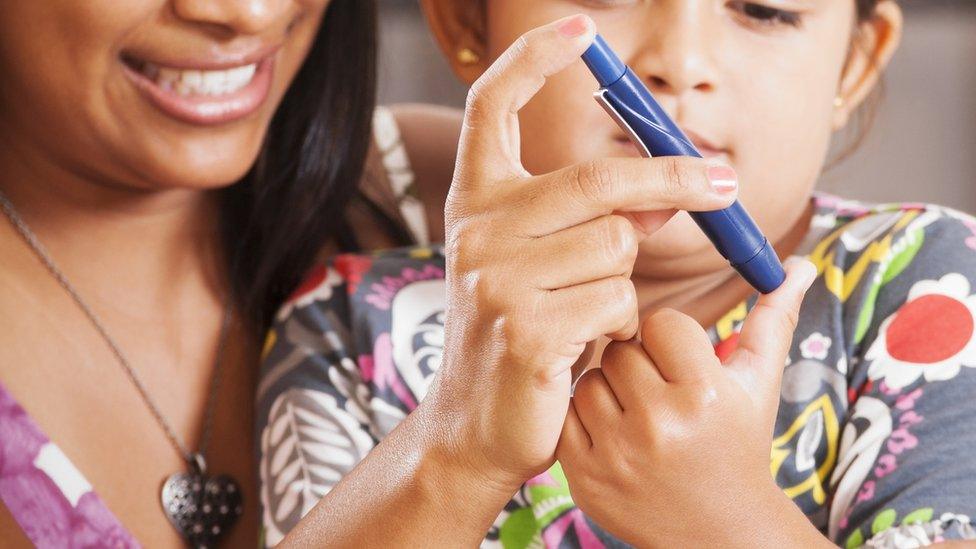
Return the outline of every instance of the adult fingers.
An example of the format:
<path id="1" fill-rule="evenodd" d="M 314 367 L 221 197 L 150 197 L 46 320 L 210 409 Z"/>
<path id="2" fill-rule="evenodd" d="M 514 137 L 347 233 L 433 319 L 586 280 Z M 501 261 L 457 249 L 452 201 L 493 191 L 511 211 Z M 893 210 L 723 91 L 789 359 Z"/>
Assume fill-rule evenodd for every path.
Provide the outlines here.
<path id="1" fill-rule="evenodd" d="M 530 31 L 517 39 L 472 86 L 468 95 L 460 145 L 459 166 L 483 171 L 481 178 L 461 178 L 462 185 L 471 180 L 488 181 L 525 174 L 519 159 L 519 137 L 517 113 L 543 86 L 547 78 L 574 63 L 592 42 L 595 35 L 595 25 L 589 17 L 582 15 L 568 17 Z"/>
<path id="2" fill-rule="evenodd" d="M 708 211 L 728 207 L 736 198 L 737 186 L 728 184 L 736 177 L 729 167 L 714 164 L 711 160 L 688 157 L 660 157 L 656 158 L 610 158 L 591 161 L 525 180 L 515 192 L 523 198 L 516 201 L 513 214 L 525 233 L 531 236 L 547 234 L 616 212 L 662 212 L 655 221 L 663 224 L 675 210 Z M 634 218 L 647 218 L 646 213 Z"/>

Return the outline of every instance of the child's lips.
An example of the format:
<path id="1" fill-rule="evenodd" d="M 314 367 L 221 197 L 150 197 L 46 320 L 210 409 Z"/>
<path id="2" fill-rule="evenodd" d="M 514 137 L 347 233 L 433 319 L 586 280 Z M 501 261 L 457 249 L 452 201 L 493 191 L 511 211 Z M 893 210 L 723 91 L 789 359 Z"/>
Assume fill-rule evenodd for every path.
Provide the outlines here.
<path id="1" fill-rule="evenodd" d="M 723 157 L 728 159 L 728 150 L 720 148 L 690 132 L 685 133 L 703 157 L 708 158 Z M 642 156 L 639 148 L 626 136 L 619 135 L 614 137 L 614 141 L 624 152 L 628 156 Z"/>
<path id="2" fill-rule="evenodd" d="M 728 150 L 714 144 L 706 138 L 701 136 L 692 130 L 682 128 L 682 130 L 695 146 L 702 155 L 707 158 L 728 155 Z"/>

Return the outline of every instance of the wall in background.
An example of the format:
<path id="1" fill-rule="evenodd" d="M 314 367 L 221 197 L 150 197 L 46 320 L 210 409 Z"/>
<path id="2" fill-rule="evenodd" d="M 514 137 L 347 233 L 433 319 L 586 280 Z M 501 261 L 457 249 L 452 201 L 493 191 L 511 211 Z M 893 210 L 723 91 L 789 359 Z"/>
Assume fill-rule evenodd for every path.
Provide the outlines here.
<path id="1" fill-rule="evenodd" d="M 886 76 L 886 93 L 871 131 L 856 153 L 827 171 L 821 179 L 820 189 L 850 197 L 876 201 L 909 200 L 936 202 L 976 213 L 976 0 L 916 0 L 902 2 L 906 13 L 906 30 L 903 43 Z M 381 9 L 380 62 L 380 101 L 387 104 L 401 102 L 425 102 L 461 107 L 464 101 L 465 89 L 453 77 L 425 28 L 414 0 L 380 0 Z"/>

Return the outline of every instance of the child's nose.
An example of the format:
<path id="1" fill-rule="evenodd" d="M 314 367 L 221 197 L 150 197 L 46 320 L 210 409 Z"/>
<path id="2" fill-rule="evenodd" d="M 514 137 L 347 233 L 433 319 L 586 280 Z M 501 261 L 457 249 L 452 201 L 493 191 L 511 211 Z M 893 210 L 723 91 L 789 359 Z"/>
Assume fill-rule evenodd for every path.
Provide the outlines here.
<path id="1" fill-rule="evenodd" d="M 634 71 L 648 82 L 652 92 L 680 96 L 692 90 L 706 92 L 714 89 L 716 82 L 716 73 L 712 52 L 715 45 L 714 37 L 708 37 L 707 13 L 701 13 L 700 2 L 691 1 L 687 2 L 663 2 L 649 9 L 642 32 L 643 39 L 629 64 Z"/>

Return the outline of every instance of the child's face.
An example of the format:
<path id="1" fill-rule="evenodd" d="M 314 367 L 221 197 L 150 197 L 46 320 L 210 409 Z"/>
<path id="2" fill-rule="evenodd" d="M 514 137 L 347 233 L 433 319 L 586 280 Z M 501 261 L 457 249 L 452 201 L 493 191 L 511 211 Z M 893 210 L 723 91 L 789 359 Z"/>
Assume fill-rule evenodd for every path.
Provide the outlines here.
<path id="1" fill-rule="evenodd" d="M 735 167 L 741 180 L 740 199 L 772 241 L 780 240 L 802 216 L 826 155 L 832 132 L 846 121 L 836 105 L 856 17 L 853 0 L 771 0 L 758 4 L 720 0 L 669 0 L 657 2 L 630 0 L 486 0 L 484 35 L 485 64 L 495 59 L 524 31 L 578 11 L 591 15 L 605 39 L 645 82 L 666 110 L 706 156 L 717 156 Z M 637 156 L 637 150 L 591 97 L 598 84 L 581 62 L 553 77 L 520 114 L 523 161 L 530 173 L 541 173 L 603 156 Z M 636 272 L 652 275 L 683 275 L 720 265 L 718 255 L 687 215 L 681 215 L 643 244 Z"/>

